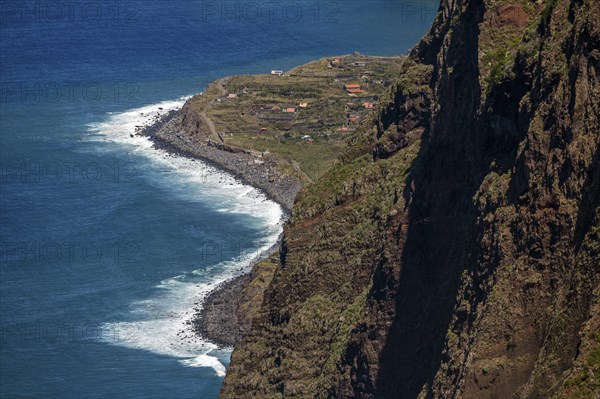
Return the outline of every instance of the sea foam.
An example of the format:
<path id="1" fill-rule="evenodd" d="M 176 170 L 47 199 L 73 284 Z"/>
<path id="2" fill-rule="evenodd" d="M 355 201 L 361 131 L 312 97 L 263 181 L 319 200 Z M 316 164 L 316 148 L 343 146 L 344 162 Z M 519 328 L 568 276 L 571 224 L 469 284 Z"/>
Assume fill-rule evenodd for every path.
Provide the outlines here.
<path id="1" fill-rule="evenodd" d="M 105 121 L 89 125 L 88 141 L 98 141 L 110 144 L 103 149 L 119 151 L 125 149 L 133 162 L 144 168 L 144 177 L 179 197 L 191 201 L 201 201 L 207 204 L 218 204 L 214 211 L 249 215 L 260 221 L 265 236 L 254 244 L 254 250 L 239 254 L 236 258 L 161 281 L 155 288 L 156 295 L 131 303 L 128 319 L 103 324 L 103 328 L 108 331 L 127 331 L 125 335 L 116 340 L 109 334 L 103 334 L 104 342 L 147 351 L 176 358 L 182 365 L 190 367 L 211 367 L 218 376 L 225 376 L 225 367 L 223 363 L 228 361 L 230 349 L 220 349 L 214 344 L 197 336 L 192 330 L 191 325 L 195 308 L 200 308 L 207 295 L 220 284 L 246 271 L 253 260 L 267 252 L 277 241 L 282 231 L 282 210 L 279 205 L 269 200 L 257 189 L 240 183 L 234 177 L 203 162 L 175 155 L 153 148 L 152 143 L 147 137 L 135 135 L 136 127 L 152 123 L 161 114 L 180 108 L 187 98 L 180 98 L 108 115 Z"/>

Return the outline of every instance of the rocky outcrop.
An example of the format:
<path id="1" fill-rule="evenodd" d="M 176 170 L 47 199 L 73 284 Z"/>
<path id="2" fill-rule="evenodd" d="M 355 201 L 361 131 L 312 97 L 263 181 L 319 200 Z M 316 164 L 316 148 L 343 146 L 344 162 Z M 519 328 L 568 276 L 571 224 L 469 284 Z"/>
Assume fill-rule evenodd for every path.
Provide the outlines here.
<path id="1" fill-rule="evenodd" d="M 196 334 L 222 347 L 232 347 L 240 341 L 243 336 L 248 332 L 251 326 L 251 322 L 250 318 L 245 316 L 240 310 L 244 297 L 243 293 L 250 280 L 250 274 L 245 274 L 220 284 L 218 288 L 212 291 L 203 301 L 201 310 L 196 309 L 196 314 L 193 320 L 193 329 Z"/>
<path id="2" fill-rule="evenodd" d="M 255 262 L 251 272 L 232 279 L 220 285 L 216 290 L 212 291 L 202 304 L 202 308 L 196 314 L 193 320 L 193 328 L 198 335 L 222 347 L 231 347 L 239 343 L 242 337 L 247 334 L 259 312 L 266 286 L 270 283 L 273 276 L 275 267 L 278 262 L 276 255 L 272 255 L 271 257 Z"/>
<path id="3" fill-rule="evenodd" d="M 191 137 L 197 136 L 195 137 L 206 140 L 211 136 L 208 128 L 203 121 L 200 115 L 195 111 L 191 105 L 191 102 L 196 101 L 201 101 L 201 94 L 199 98 L 195 97 L 187 101 L 178 113 L 176 123 L 177 127 Z"/>
<path id="4" fill-rule="evenodd" d="M 365 121 L 351 146 L 337 166 L 299 194 L 284 235 L 280 261 L 250 331 L 236 348 L 220 395 L 224 398 L 509 398 L 587 397 L 598 394 L 600 338 L 597 333 L 600 244 L 600 84 L 600 5 L 594 0 L 505 1 L 443 0 L 431 31 L 413 51 L 398 84 L 370 121 Z"/>

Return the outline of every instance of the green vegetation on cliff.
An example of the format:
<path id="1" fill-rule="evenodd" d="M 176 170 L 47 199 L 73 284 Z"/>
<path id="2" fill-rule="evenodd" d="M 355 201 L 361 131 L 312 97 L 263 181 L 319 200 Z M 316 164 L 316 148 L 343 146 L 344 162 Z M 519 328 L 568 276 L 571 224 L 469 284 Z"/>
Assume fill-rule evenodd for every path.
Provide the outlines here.
<path id="1" fill-rule="evenodd" d="M 598 325 L 600 165 L 600 4 L 592 0 L 530 1 L 526 0 L 444 1 L 432 29 L 398 70 L 399 75 L 371 115 L 364 117 L 338 161 L 299 194 L 284 235 L 280 258 L 251 331 L 234 350 L 221 398 L 580 398 L 598 394 Z"/>

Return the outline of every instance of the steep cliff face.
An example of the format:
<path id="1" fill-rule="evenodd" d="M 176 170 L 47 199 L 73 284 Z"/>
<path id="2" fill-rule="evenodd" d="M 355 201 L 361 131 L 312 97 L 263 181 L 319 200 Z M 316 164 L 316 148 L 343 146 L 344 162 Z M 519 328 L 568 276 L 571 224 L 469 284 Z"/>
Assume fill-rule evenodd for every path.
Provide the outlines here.
<path id="1" fill-rule="evenodd" d="M 235 352 L 220 396 L 224 398 L 318 398 L 505 398 L 592 397 L 600 391 L 599 280 L 600 236 L 600 81 L 600 6 L 595 0 L 504 1 L 444 0 L 430 33 L 415 48 L 396 87 L 371 120 L 367 121 L 338 165 L 299 195 L 285 232 L 280 264 L 265 294 L 260 315 Z"/>
<path id="2" fill-rule="evenodd" d="M 178 114 L 176 122 L 179 129 L 187 133 L 191 136 L 198 136 L 202 140 L 206 140 L 211 138 L 210 131 L 198 113 L 193 108 L 193 101 L 201 101 L 202 97 L 195 97 L 186 102 Z"/>

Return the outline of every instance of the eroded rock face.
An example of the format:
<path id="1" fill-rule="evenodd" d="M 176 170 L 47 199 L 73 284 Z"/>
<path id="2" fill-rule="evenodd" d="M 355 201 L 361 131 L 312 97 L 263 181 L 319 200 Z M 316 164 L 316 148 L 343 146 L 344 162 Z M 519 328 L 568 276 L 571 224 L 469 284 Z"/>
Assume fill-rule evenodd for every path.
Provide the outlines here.
<path id="1" fill-rule="evenodd" d="M 593 0 L 561 0 L 525 7 L 510 1 L 443 1 L 431 31 L 415 49 L 396 88 L 362 130 L 338 165 L 299 195 L 284 237 L 280 264 L 265 294 L 260 315 L 235 351 L 220 397 L 259 398 L 518 398 L 581 397 L 595 389 L 594 365 L 588 364 L 600 342 L 596 339 L 600 248 L 600 98 L 599 3 Z M 506 15 L 511 6 L 520 8 L 514 19 Z M 593 373 L 582 385 L 577 373 Z"/>

